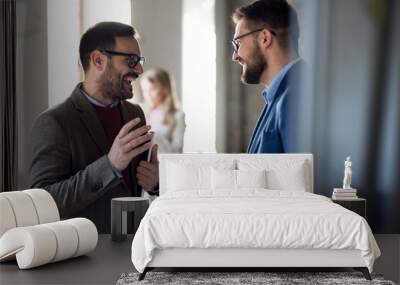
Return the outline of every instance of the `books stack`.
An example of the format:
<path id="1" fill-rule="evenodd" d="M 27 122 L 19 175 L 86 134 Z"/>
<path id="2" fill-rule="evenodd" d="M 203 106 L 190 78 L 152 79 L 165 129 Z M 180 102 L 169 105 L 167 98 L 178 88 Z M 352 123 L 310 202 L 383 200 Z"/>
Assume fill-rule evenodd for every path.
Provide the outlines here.
<path id="1" fill-rule="evenodd" d="M 332 199 L 343 200 L 349 200 L 356 199 L 358 198 L 357 193 L 357 189 L 351 188 L 352 189 L 334 188 L 333 194 L 332 195 Z"/>

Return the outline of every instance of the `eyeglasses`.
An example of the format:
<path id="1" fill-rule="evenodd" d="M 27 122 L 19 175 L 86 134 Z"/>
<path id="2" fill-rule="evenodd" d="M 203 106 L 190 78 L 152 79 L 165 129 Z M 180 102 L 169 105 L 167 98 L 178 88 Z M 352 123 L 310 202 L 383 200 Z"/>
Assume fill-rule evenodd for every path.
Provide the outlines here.
<path id="1" fill-rule="evenodd" d="M 265 29 L 266 28 L 261 28 L 254 30 L 244 34 L 238 36 L 234 38 L 231 42 L 233 46 L 235 52 L 238 52 L 240 45 L 240 41 L 237 41 L 240 39 L 247 36 L 257 32 L 259 32 Z M 269 30 L 272 33 L 270 34 L 276 35 L 275 31 Z"/>
<path id="2" fill-rule="evenodd" d="M 112 55 L 119 56 L 123 56 L 127 57 L 127 63 L 129 68 L 134 68 L 139 63 L 143 66 L 145 62 L 145 57 L 141 57 L 135 54 L 126 53 L 122 52 L 107 50 L 99 50 L 103 53 L 107 53 L 109 55 L 114 56 Z"/>

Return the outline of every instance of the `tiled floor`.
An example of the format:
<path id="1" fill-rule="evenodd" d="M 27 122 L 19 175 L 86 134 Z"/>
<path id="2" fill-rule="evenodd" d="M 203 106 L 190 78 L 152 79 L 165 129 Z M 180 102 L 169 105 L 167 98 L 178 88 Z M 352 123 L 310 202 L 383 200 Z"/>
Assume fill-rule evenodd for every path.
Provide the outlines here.
<path id="1" fill-rule="evenodd" d="M 384 275 L 385 279 L 391 280 L 397 284 L 400 284 L 400 235 L 375 235 L 375 238 L 378 244 L 381 251 L 381 257 L 376 260 L 374 267 L 374 272 L 379 273 Z"/>

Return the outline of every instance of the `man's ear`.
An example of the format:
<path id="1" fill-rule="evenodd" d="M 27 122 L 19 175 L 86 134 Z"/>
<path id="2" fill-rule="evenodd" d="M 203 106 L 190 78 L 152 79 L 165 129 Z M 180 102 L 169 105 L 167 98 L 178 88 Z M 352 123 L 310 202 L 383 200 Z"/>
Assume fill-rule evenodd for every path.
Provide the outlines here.
<path id="1" fill-rule="evenodd" d="M 107 63 L 107 57 L 102 53 L 98 50 L 94 50 L 90 55 L 90 61 L 92 65 L 95 69 L 99 71 L 103 71 L 104 70 Z"/>
<path id="2" fill-rule="evenodd" d="M 271 45 L 273 40 L 273 36 L 271 32 L 267 29 L 263 29 L 260 33 L 261 42 L 261 46 L 265 48 L 269 48 Z"/>

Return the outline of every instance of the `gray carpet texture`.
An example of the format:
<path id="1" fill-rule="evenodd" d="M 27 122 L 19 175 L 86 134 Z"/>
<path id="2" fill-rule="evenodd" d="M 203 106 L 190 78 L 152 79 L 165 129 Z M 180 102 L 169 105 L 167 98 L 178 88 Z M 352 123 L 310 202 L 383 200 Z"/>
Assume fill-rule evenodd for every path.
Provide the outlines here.
<path id="1" fill-rule="evenodd" d="M 267 284 L 275 285 L 280 284 L 284 285 L 311 284 L 338 285 L 357 284 L 397 285 L 393 282 L 385 279 L 380 275 L 376 275 L 372 274 L 372 281 L 366 280 L 361 272 L 156 272 L 152 271 L 147 273 L 144 280 L 138 281 L 139 273 L 123 273 L 115 285 L 138 285 L 155 284 L 160 285 L 167 284 L 174 285 L 199 284 L 228 285 Z"/>

